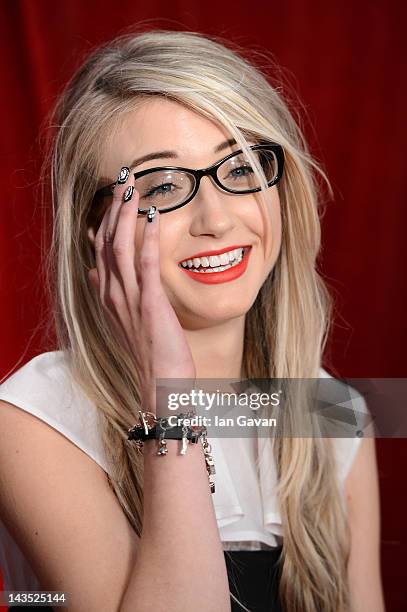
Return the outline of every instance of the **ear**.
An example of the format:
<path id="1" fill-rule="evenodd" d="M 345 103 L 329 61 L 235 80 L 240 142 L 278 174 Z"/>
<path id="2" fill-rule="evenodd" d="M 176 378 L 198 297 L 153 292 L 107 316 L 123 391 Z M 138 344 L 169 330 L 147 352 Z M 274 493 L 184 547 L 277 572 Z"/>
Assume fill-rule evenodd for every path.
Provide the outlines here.
<path id="1" fill-rule="evenodd" d="M 88 278 L 91 288 L 97 292 L 98 292 L 99 288 L 99 277 L 97 267 L 88 270 Z M 93 226 L 90 226 L 87 231 L 88 237 L 94 251 L 95 239 L 96 234 Z"/>
<path id="2" fill-rule="evenodd" d="M 90 285 L 94 291 L 98 292 L 99 290 L 99 275 L 97 269 L 98 268 L 93 268 L 88 271 L 88 278 Z"/>
<path id="3" fill-rule="evenodd" d="M 94 249 L 95 241 L 95 235 L 96 237 L 95 231 L 93 226 L 90 226 L 88 229 L 87 234 L 89 239 Z"/>

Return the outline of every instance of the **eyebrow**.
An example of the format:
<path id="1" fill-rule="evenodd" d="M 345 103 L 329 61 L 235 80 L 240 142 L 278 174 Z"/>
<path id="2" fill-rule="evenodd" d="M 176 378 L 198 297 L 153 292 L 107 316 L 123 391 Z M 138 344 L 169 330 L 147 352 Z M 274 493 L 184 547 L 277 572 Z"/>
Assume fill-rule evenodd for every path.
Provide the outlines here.
<path id="1" fill-rule="evenodd" d="M 155 159 L 160 159 L 167 158 L 176 159 L 179 157 L 176 151 L 169 151 L 162 151 L 150 153 L 136 159 L 132 161 L 129 167 L 133 168 L 145 162 Z M 214 153 L 217 153 L 238 143 L 233 137 L 223 142 L 214 148 Z"/>

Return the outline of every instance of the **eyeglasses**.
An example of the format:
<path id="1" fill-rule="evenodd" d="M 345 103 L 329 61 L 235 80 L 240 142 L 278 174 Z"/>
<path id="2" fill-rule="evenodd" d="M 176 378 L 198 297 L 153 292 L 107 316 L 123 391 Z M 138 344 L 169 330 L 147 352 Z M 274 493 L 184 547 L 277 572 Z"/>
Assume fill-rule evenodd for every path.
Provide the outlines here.
<path id="1" fill-rule="evenodd" d="M 202 177 L 210 176 L 223 191 L 237 195 L 257 192 L 261 190 L 260 182 L 256 176 L 247 156 L 241 149 L 228 155 L 208 168 L 197 170 L 181 167 L 171 166 L 150 168 L 134 174 L 135 182 L 134 186 L 140 195 L 139 202 L 143 207 L 138 209 L 139 214 L 146 214 L 152 204 L 157 207 L 160 213 L 166 213 L 177 209 L 189 203 L 198 192 Z M 264 173 L 268 187 L 275 185 L 282 177 L 284 162 L 284 155 L 283 148 L 276 143 L 249 146 Z M 109 205 L 108 198 L 112 199 L 115 182 L 96 191 L 93 201 L 94 206 L 102 202 Z"/>

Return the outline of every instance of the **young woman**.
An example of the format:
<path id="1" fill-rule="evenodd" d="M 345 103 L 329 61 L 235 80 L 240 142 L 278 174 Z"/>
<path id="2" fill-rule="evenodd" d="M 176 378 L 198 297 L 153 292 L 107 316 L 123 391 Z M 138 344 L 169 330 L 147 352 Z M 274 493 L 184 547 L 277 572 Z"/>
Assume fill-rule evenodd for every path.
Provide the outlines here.
<path id="1" fill-rule="evenodd" d="M 51 158 L 54 230 L 48 265 L 58 342 L 56 349 L 37 356 L 3 383 L 0 389 L 0 501 L 1 531 L 0 560 L 8 589 L 63 591 L 69 595 L 68 610 L 215 612 L 234 610 L 309 612 L 382 612 L 384 608 L 379 567 L 379 504 L 374 439 L 277 436 L 272 441 L 253 437 L 209 440 L 211 447 L 188 440 L 186 455 L 178 453 L 178 439 L 166 439 L 165 457 L 157 454 L 157 440 L 145 439 L 142 449 L 128 434 L 142 412 L 153 421 L 168 414 L 168 406 L 155 395 L 155 379 L 329 378 L 320 365 L 330 322 L 330 298 L 316 268 L 320 231 L 316 175 L 325 176 L 309 154 L 301 133 L 280 94 L 239 48 L 199 33 L 158 31 L 122 36 L 94 52 L 79 69 L 60 98 L 50 124 L 57 127 Z M 208 482 L 208 454 L 215 464 L 215 492 Z"/>

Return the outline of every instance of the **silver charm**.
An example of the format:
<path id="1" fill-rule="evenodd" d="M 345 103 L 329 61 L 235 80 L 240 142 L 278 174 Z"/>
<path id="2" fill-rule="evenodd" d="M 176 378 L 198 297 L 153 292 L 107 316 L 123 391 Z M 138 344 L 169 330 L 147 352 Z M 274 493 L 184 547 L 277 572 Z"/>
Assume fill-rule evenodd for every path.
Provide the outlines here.
<path id="1" fill-rule="evenodd" d="M 194 430 L 194 428 L 191 432 L 190 441 L 190 443 L 196 444 L 198 441 L 200 437 L 200 431 Z"/>
<path id="2" fill-rule="evenodd" d="M 159 434 L 157 455 L 165 455 L 168 453 L 167 442 L 165 439 L 166 430 L 170 427 L 168 423 L 168 419 L 164 417 L 157 421 L 157 425 L 159 424 L 160 427 L 163 431 Z"/>
<path id="3" fill-rule="evenodd" d="M 215 484 L 213 476 L 216 472 L 214 463 L 213 459 L 211 455 L 211 445 L 207 442 L 206 431 L 202 432 L 201 441 L 203 448 L 206 466 L 209 482 L 211 494 L 215 492 Z"/>
<path id="4" fill-rule="evenodd" d="M 188 432 L 188 427 L 184 425 L 182 428 L 182 448 L 180 452 L 180 454 L 185 455 L 187 451 L 188 445 L 188 440 L 187 436 Z"/>
<path id="5" fill-rule="evenodd" d="M 206 457 L 206 461 L 207 469 L 209 475 L 213 475 L 216 473 L 215 466 L 214 462 L 212 457 Z"/>
<path id="6" fill-rule="evenodd" d="M 159 441 L 157 455 L 165 455 L 168 453 L 167 442 L 164 438 L 165 436 L 165 431 L 161 433 L 159 437 Z"/>

